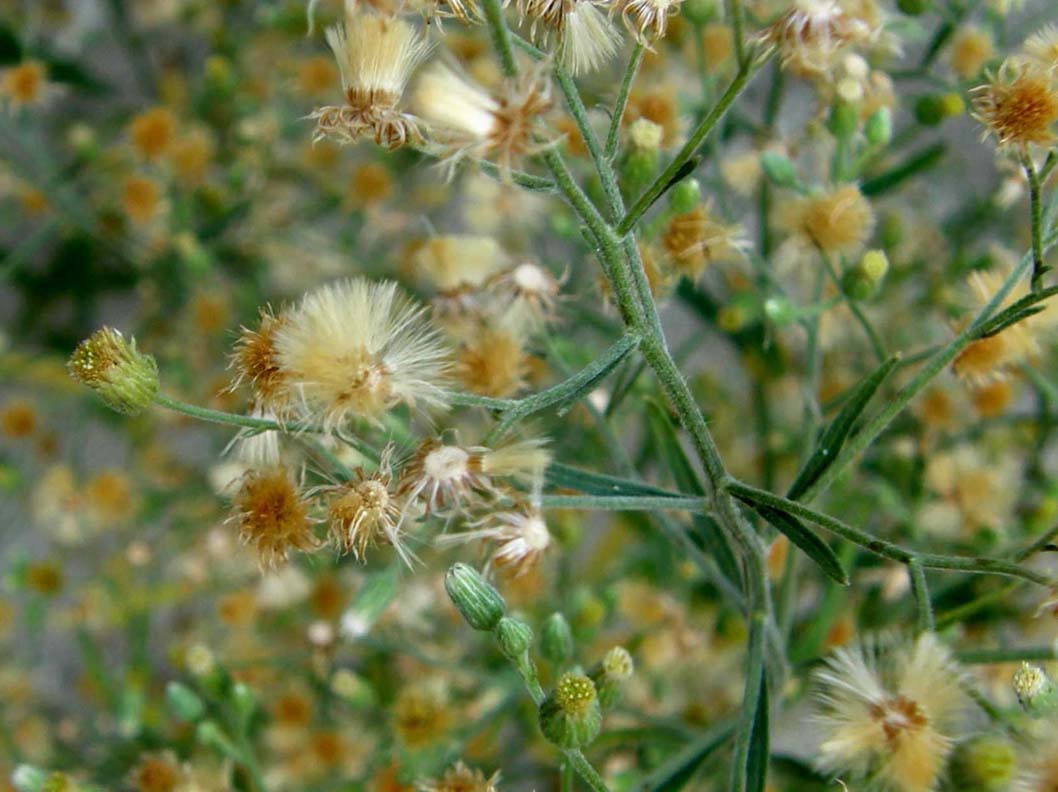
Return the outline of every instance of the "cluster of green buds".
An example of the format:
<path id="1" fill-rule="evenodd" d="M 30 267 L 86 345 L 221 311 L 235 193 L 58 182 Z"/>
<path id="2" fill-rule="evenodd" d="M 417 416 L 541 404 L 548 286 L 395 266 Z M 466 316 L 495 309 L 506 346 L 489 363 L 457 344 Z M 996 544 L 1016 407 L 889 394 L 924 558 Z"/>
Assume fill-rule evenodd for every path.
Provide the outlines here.
<path id="1" fill-rule="evenodd" d="M 647 185 L 656 172 L 659 160 L 659 154 L 663 139 L 663 130 L 661 126 L 645 118 L 640 118 L 631 123 L 628 130 L 628 138 L 629 144 L 622 156 L 619 166 L 621 181 L 629 194 L 635 194 Z"/>
<path id="2" fill-rule="evenodd" d="M 1025 662 L 1015 673 L 1012 681 L 1014 690 L 1023 708 L 1032 716 L 1039 717 L 1058 714 L 1058 686 L 1046 673 L 1042 668 Z"/>
<path id="3" fill-rule="evenodd" d="M 68 371 L 74 379 L 94 390 L 106 405 L 116 411 L 129 415 L 137 415 L 149 406 L 157 395 L 159 384 L 157 364 L 152 356 L 140 353 L 133 338 L 126 340 L 120 332 L 110 327 L 102 327 L 78 345 L 67 364 Z"/>
<path id="4" fill-rule="evenodd" d="M 591 743 L 601 730 L 603 709 L 611 707 L 618 700 L 620 688 L 633 674 L 633 660 L 625 649 L 615 646 L 587 674 L 576 668 L 561 675 L 552 691 L 546 696 L 539 684 L 535 666 L 528 655 L 533 643 L 533 631 L 527 623 L 506 613 L 506 604 L 499 592 L 475 570 L 466 564 L 455 563 L 445 576 L 445 588 L 452 602 L 468 624 L 476 630 L 492 633 L 501 652 L 517 669 L 539 706 L 538 714 L 541 731 L 550 742 L 563 749 L 576 749 Z M 540 650 L 544 658 L 553 666 L 563 666 L 574 656 L 574 643 L 570 626 L 562 614 L 554 613 L 545 622 L 541 633 Z"/>

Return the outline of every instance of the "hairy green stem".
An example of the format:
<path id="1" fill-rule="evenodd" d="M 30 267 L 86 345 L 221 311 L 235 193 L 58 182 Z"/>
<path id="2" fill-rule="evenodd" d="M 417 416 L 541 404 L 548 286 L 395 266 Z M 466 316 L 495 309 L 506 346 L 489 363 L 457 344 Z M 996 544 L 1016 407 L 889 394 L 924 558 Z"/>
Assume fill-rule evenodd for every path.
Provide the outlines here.
<path id="1" fill-rule="evenodd" d="M 504 75 L 508 77 L 513 77 L 517 75 L 518 69 L 513 52 L 510 32 L 503 15 L 503 6 L 500 0 L 482 0 L 482 5 L 493 46 L 499 58 Z"/>
<path id="2" fill-rule="evenodd" d="M 644 45 L 637 41 L 634 47 L 620 85 L 618 93 L 612 113 L 604 151 L 605 160 L 612 162 L 617 152 L 620 135 L 620 129 L 632 86 L 642 60 L 645 49 Z"/>
<path id="3" fill-rule="evenodd" d="M 907 565 L 907 569 L 910 580 L 911 588 L 917 607 L 917 628 L 919 632 L 934 631 L 934 620 L 930 595 L 923 567 L 917 558 L 913 558 Z"/>
<path id="4" fill-rule="evenodd" d="M 1043 276 L 1046 271 L 1043 259 L 1043 252 L 1041 223 L 1041 185 L 1039 176 L 1032 159 L 1025 155 L 1023 164 L 1029 184 L 1031 224 L 1031 236 L 1033 263 L 1033 269 L 1031 279 L 1031 289 L 1035 292 L 1041 290 Z"/>

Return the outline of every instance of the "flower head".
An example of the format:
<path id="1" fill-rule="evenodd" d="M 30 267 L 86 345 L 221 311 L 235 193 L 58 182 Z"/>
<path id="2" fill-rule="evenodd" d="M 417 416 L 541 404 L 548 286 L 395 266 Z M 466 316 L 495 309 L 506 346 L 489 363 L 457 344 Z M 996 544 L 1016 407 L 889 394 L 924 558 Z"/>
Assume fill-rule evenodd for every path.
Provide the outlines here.
<path id="1" fill-rule="evenodd" d="M 679 12 L 682 0 L 624 0 L 620 5 L 621 15 L 628 30 L 641 43 L 647 44 L 651 38 L 660 39 L 665 35 L 669 17 Z"/>
<path id="2" fill-rule="evenodd" d="M 556 49 L 559 61 L 574 77 L 597 69 L 602 63 L 615 55 L 621 35 L 605 14 L 597 6 L 595 0 L 519 0 L 518 7 L 521 18 L 529 21 L 531 35 L 535 36 L 538 28 L 542 29 L 541 38 L 546 42 L 557 41 Z"/>
<path id="3" fill-rule="evenodd" d="M 497 792 L 496 784 L 501 774 L 497 771 L 487 778 L 479 769 L 472 769 L 459 760 L 439 778 L 435 780 L 426 780 L 418 783 L 419 792 Z"/>
<path id="4" fill-rule="evenodd" d="M 392 545 L 401 559 L 410 567 L 414 556 L 405 548 L 400 527 L 405 515 L 405 502 L 394 489 L 394 480 L 391 462 L 392 448 L 388 447 L 383 454 L 377 470 L 367 474 L 362 467 L 357 469 L 352 480 L 340 485 L 320 489 L 327 495 L 327 514 L 330 534 L 335 545 L 343 552 L 351 552 L 358 561 L 365 562 L 367 550 L 381 541 Z"/>
<path id="5" fill-rule="evenodd" d="M 1058 140 L 1051 126 L 1058 120 L 1058 92 L 1050 74 L 1028 64 L 1016 64 L 1008 59 L 998 72 L 989 76 L 989 83 L 974 89 L 973 115 L 985 128 L 982 137 L 994 136 L 1000 146 L 1024 149 L 1031 145 L 1049 145 Z"/>
<path id="6" fill-rule="evenodd" d="M 140 413 L 152 402 L 159 388 L 157 365 L 152 356 L 139 353 L 134 337 L 126 341 L 120 332 L 110 327 L 103 327 L 78 345 L 67 364 L 68 371 L 75 380 L 93 389 L 110 408 L 126 414 L 133 415 Z"/>
<path id="7" fill-rule="evenodd" d="M 518 159 L 539 152 L 547 144 L 536 141 L 534 134 L 541 119 L 551 107 L 550 85 L 539 68 L 527 70 L 519 79 L 510 82 L 495 97 L 444 63 L 436 63 L 418 81 L 411 103 L 420 117 L 430 125 L 431 131 L 450 151 L 449 156 L 455 161 L 466 154 L 478 159 L 494 157 L 506 173 Z"/>
<path id="8" fill-rule="evenodd" d="M 439 545 L 444 546 L 481 540 L 493 545 L 487 566 L 499 568 L 515 577 L 523 575 L 538 562 L 551 543 L 551 535 L 541 512 L 536 507 L 526 506 L 511 511 L 497 512 L 473 524 L 482 527 L 460 533 L 441 536 L 436 540 Z"/>
<path id="9" fill-rule="evenodd" d="M 448 351 L 420 308 L 400 293 L 394 282 L 374 282 L 359 278 L 334 283 L 307 294 L 275 331 L 275 349 L 280 368 L 287 374 L 305 409 L 332 428 L 352 417 L 375 419 L 400 402 L 412 406 L 442 406 L 446 400 L 442 388 L 448 368 Z"/>
<path id="10" fill-rule="evenodd" d="M 429 45 L 410 23 L 396 17 L 384 17 L 359 9 L 356 4 L 348 4 L 344 26 L 333 26 L 327 30 L 326 37 L 338 63 L 346 105 L 320 107 L 310 116 L 317 120 L 316 139 L 328 137 L 344 143 L 354 142 L 367 133 L 379 144 L 392 149 L 421 137 L 414 118 L 398 109 L 398 104 L 413 70 L 429 53 Z"/>
<path id="11" fill-rule="evenodd" d="M 934 787 L 954 744 L 952 730 L 967 701 L 961 686 L 962 677 L 950 654 L 932 633 L 925 633 L 909 645 L 895 647 L 883 656 L 870 655 L 861 647 L 837 650 L 817 673 L 819 710 L 817 718 L 822 740 L 817 761 L 824 771 L 852 775 L 862 778 L 871 775 L 898 792 L 930 792 Z"/>
<path id="12" fill-rule="evenodd" d="M 267 308 L 260 311 L 257 329 L 243 327 L 231 357 L 230 366 L 235 372 L 231 386 L 232 391 L 244 383 L 251 389 L 255 407 L 280 415 L 286 413 L 292 405 L 293 397 L 287 372 L 281 367 L 276 346 L 277 331 L 288 321 L 284 314 L 276 316 Z"/>
<path id="13" fill-rule="evenodd" d="M 708 265 L 717 261 L 733 260 L 742 256 L 748 244 L 741 226 L 722 223 L 714 217 L 707 205 L 699 204 L 690 210 L 673 216 L 666 225 L 661 235 L 661 243 L 675 269 L 681 274 L 692 280 L 697 279 Z"/>
<path id="14" fill-rule="evenodd" d="M 281 467 L 248 472 L 233 500 L 234 511 L 229 520 L 238 526 L 241 542 L 254 546 L 262 568 L 273 569 L 286 560 L 292 550 L 307 552 L 314 550 L 318 545 L 312 529 L 312 523 L 308 513 L 308 505 L 288 471 Z"/>
<path id="15" fill-rule="evenodd" d="M 778 220 L 779 225 L 802 241 L 831 255 L 852 254 L 859 251 L 866 243 L 874 227 L 875 216 L 870 203 L 855 185 L 846 184 L 817 195 L 801 197 L 780 206 Z"/>
<path id="16" fill-rule="evenodd" d="M 790 9 L 777 19 L 766 32 L 766 40 L 778 48 L 784 66 L 797 73 L 809 75 L 819 75 L 828 71 L 837 61 L 839 55 L 850 45 L 867 40 L 871 34 L 871 28 L 866 22 L 847 12 L 838 0 L 795 0 Z"/>

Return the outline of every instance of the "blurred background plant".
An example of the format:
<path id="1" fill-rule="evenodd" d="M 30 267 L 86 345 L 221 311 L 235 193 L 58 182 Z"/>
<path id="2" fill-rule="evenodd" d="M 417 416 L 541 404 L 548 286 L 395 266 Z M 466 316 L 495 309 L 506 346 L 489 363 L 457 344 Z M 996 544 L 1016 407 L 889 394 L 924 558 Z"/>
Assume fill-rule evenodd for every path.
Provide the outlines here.
<path id="1" fill-rule="evenodd" d="M 1058 19 L 1048 0 L 644 0 L 345 2 L 338 0 L 0 0 L 0 778 L 18 792 L 53 790 L 723 790 L 1053 790 L 1058 784 L 1055 665 L 1058 388 L 1050 271 L 1058 211 L 1053 182 L 1058 104 Z"/>

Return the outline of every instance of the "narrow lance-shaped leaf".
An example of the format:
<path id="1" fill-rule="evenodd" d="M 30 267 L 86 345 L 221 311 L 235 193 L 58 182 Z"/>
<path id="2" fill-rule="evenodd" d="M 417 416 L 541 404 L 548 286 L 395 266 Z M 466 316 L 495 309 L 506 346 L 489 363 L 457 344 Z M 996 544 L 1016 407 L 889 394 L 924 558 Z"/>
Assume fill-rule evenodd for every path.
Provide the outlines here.
<path id="1" fill-rule="evenodd" d="M 655 770 L 634 788 L 642 792 L 679 792 L 689 783 L 706 759 L 721 745 L 730 738 L 734 730 L 733 724 L 727 723 L 711 729 Z"/>
<path id="2" fill-rule="evenodd" d="M 647 405 L 648 424 L 656 444 L 681 491 L 696 495 L 704 495 L 704 488 L 695 470 L 686 455 L 667 411 L 655 401 L 651 400 Z M 724 575 L 736 585 L 740 580 L 738 565 L 733 551 L 714 520 L 706 514 L 692 514 L 692 522 L 707 551 L 713 556 Z"/>
<path id="3" fill-rule="evenodd" d="M 899 361 L 899 356 L 893 356 L 884 362 L 857 385 L 838 414 L 822 434 L 815 450 L 806 462 L 791 485 L 786 497 L 795 501 L 808 490 L 836 458 L 856 421 L 874 394 Z"/>
<path id="4" fill-rule="evenodd" d="M 762 517 L 783 534 L 821 568 L 828 577 L 842 585 L 849 585 L 849 579 L 836 555 L 824 541 L 796 517 L 786 512 L 745 499 L 744 501 L 753 507 Z"/>
<path id="5" fill-rule="evenodd" d="M 763 674 L 760 679 L 760 689 L 750 742 L 747 760 L 747 792 L 764 792 L 766 784 L 770 749 L 768 688 Z"/>
<path id="6" fill-rule="evenodd" d="M 681 497 L 680 493 L 672 492 L 646 483 L 588 471 L 553 461 L 545 473 L 545 481 L 550 488 L 568 489 L 591 495 L 617 496 Z"/>

